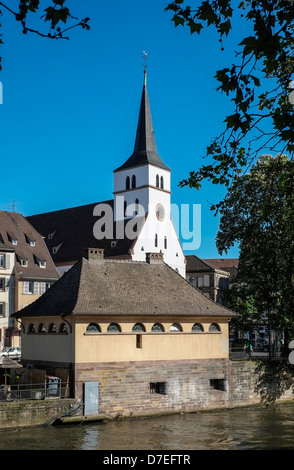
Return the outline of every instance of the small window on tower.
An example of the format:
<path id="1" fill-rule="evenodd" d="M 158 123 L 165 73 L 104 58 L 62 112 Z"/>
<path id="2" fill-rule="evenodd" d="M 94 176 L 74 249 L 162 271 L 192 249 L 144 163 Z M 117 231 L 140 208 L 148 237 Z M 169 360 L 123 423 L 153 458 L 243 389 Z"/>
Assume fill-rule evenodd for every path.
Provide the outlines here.
<path id="1" fill-rule="evenodd" d="M 164 189 L 164 179 L 162 175 L 160 180 L 161 182 L 161 186 L 160 184 L 161 189 Z"/>
<path id="2" fill-rule="evenodd" d="M 156 187 L 159 188 L 159 175 L 156 175 Z"/>
<path id="3" fill-rule="evenodd" d="M 130 189 L 130 178 L 128 175 L 126 178 L 126 188 L 127 190 Z"/>
<path id="4" fill-rule="evenodd" d="M 134 174 L 132 177 L 132 188 L 136 188 L 136 177 Z"/>
<path id="5" fill-rule="evenodd" d="M 155 234 L 155 247 L 159 246 L 158 245 L 158 236 L 159 235 Z"/>

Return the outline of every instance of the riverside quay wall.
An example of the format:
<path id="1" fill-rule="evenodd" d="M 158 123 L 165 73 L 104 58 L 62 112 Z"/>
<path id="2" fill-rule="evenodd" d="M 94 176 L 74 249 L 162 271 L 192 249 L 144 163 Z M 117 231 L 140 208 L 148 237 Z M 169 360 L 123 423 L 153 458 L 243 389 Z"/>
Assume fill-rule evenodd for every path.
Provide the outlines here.
<path id="1" fill-rule="evenodd" d="M 71 414 L 75 409 L 74 416 L 84 419 L 83 396 L 83 384 L 91 380 L 99 381 L 99 407 L 97 421 L 104 415 L 111 419 L 160 415 L 171 413 L 192 412 L 255 405 L 264 402 L 269 403 L 287 401 L 293 401 L 293 392 L 294 374 L 292 366 L 282 361 L 266 361 L 262 362 L 219 360 L 198 360 L 200 361 L 142 362 L 91 364 L 76 365 L 74 372 L 76 393 L 75 398 L 66 398 L 4 402 L 0 402 L 0 429 L 48 425 L 61 418 Z"/>
<path id="2" fill-rule="evenodd" d="M 99 413 L 122 417 L 152 415 L 168 413 L 189 412 L 222 408 L 229 408 L 257 404 L 264 400 L 268 402 L 293 399 L 291 384 L 294 383 L 294 377 L 291 370 L 284 370 L 285 365 L 284 361 L 265 361 L 260 363 L 251 361 L 233 361 L 225 359 L 211 360 L 156 361 L 109 363 L 99 364 L 95 363 L 76 365 L 75 370 L 75 395 L 77 399 L 83 400 L 82 392 L 84 382 L 96 379 L 99 383 Z"/>

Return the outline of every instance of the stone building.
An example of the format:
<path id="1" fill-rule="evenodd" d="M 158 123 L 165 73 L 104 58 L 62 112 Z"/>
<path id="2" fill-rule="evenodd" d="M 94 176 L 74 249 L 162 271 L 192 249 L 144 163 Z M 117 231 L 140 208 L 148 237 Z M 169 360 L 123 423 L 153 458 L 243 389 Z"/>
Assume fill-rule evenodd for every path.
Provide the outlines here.
<path id="1" fill-rule="evenodd" d="M 119 412 L 125 415 L 141 415 L 161 412 L 194 410 L 203 407 L 213 407 L 225 398 L 227 389 L 229 360 L 228 339 L 229 322 L 234 313 L 209 299 L 165 263 L 161 253 L 148 253 L 145 261 L 119 260 L 104 259 L 103 250 L 89 249 L 86 255 L 60 278 L 41 298 L 14 315 L 22 325 L 22 359 L 25 364 L 35 368 L 45 369 L 47 374 L 56 375 L 56 371 L 67 371 L 71 387 L 71 395 L 83 401 L 86 384 L 96 383 L 99 388 L 99 412 L 114 415 Z"/>

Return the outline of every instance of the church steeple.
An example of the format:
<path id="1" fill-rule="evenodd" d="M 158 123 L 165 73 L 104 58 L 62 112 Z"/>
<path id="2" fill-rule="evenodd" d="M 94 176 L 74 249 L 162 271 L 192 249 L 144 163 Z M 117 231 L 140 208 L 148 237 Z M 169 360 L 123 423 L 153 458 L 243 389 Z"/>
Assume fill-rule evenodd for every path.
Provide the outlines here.
<path id="1" fill-rule="evenodd" d="M 121 170 L 138 166 L 144 164 L 150 164 L 169 170 L 167 166 L 163 162 L 158 154 L 155 139 L 151 115 L 147 86 L 147 77 L 146 70 L 144 70 L 144 80 L 138 122 L 135 143 L 133 153 L 125 163 L 116 170 Z"/>

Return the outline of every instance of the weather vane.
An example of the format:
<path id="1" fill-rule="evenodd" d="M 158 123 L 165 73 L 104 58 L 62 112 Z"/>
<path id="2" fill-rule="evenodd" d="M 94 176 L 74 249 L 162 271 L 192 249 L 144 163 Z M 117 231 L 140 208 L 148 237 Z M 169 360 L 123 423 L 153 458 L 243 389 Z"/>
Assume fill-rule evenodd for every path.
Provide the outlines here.
<path id="1" fill-rule="evenodd" d="M 143 50 L 143 57 L 145 62 L 144 63 L 144 69 L 146 73 L 147 67 L 147 58 L 148 60 L 147 56 L 147 52 Z"/>

